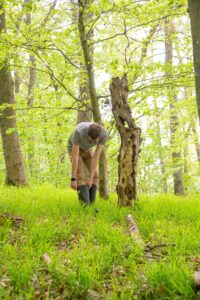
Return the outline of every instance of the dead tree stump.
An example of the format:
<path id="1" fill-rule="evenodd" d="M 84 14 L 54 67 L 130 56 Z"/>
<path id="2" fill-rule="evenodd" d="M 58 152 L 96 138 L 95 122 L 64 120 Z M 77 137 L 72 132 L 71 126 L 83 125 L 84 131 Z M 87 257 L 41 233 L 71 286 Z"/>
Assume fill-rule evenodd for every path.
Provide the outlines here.
<path id="1" fill-rule="evenodd" d="M 112 111 L 116 122 L 116 126 L 121 138 L 121 145 L 119 154 L 118 159 L 119 166 L 118 167 L 118 183 L 116 188 L 118 196 L 118 204 L 122 206 L 132 206 L 133 200 L 137 200 L 136 177 L 138 158 L 140 150 L 141 140 L 141 129 L 137 127 L 132 116 L 130 107 L 127 101 L 128 95 L 128 82 L 125 74 L 121 79 L 119 77 L 113 78 L 112 82 L 110 86 L 112 105 Z"/>

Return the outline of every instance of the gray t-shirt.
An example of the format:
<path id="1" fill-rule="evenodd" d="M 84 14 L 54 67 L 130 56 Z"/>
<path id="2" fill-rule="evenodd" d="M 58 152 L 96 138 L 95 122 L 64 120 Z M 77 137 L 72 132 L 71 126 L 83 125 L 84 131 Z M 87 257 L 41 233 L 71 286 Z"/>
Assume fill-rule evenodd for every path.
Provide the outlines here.
<path id="1" fill-rule="evenodd" d="M 71 151 L 72 149 L 73 144 L 78 145 L 79 145 L 80 149 L 83 150 L 87 150 L 92 147 L 96 145 L 104 145 L 106 142 L 108 138 L 108 132 L 103 128 L 101 135 L 97 144 L 93 144 L 89 141 L 88 136 L 88 129 L 90 125 L 93 122 L 80 122 L 76 127 L 73 133 L 70 137 L 68 141 L 68 146 L 67 144 L 68 151 Z"/>

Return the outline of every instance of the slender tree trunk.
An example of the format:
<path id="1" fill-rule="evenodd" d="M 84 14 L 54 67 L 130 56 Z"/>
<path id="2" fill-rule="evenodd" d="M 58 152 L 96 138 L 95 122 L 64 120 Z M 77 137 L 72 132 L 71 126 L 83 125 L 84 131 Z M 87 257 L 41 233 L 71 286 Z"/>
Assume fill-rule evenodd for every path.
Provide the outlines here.
<path id="1" fill-rule="evenodd" d="M 176 96 L 174 91 L 168 93 L 168 95 L 170 103 L 170 131 L 171 139 L 172 159 L 174 171 L 173 175 L 174 185 L 174 194 L 179 195 L 183 195 L 184 193 L 184 188 L 182 178 L 182 166 L 180 162 L 181 160 L 181 152 L 176 150 L 176 142 L 177 130 L 179 122 L 178 121 L 178 117 L 175 110 Z M 172 66 L 173 54 L 173 47 L 171 35 L 176 31 L 172 22 L 173 21 L 167 21 L 166 24 L 166 29 L 165 50 L 165 58 L 166 68 L 168 69 Z M 167 71 L 166 74 L 170 76 L 170 71 Z"/>
<path id="2" fill-rule="evenodd" d="M 17 67 L 18 63 L 18 59 L 15 57 L 16 55 L 19 56 L 19 54 L 17 55 L 18 50 L 16 46 L 15 48 L 16 52 L 14 58 L 14 64 L 16 65 L 14 73 L 14 78 L 15 94 L 21 93 L 20 92 L 20 85 L 22 81 L 22 74 L 20 77 L 20 73 Z M 17 24 L 15 26 L 17 31 L 17 35 L 19 35 L 19 25 L 22 20 L 23 16 L 23 14 L 21 15 L 17 18 Z"/>
<path id="3" fill-rule="evenodd" d="M 36 81 L 36 69 L 35 71 L 36 63 L 36 58 L 33 54 L 32 56 L 29 52 L 29 60 L 30 64 L 29 73 L 28 92 L 27 103 L 28 101 L 28 106 L 31 110 L 32 105 L 33 107 L 34 97 L 34 89 Z M 31 134 L 28 141 L 28 163 L 31 176 L 34 176 L 34 169 L 36 164 L 34 160 L 35 155 L 34 154 L 35 143 L 35 139 L 33 134 Z M 26 12 L 26 25 L 29 26 L 29 30 L 32 30 L 30 29 L 31 23 L 31 14 L 30 12 Z M 25 6 L 33 1 L 31 0 L 24 0 L 24 4 Z"/>
<path id="4" fill-rule="evenodd" d="M 183 151 L 184 155 L 184 164 L 183 173 L 186 174 L 188 173 L 188 155 L 189 157 L 188 148 L 189 140 L 188 142 L 189 131 L 185 137 L 185 139 L 186 143 L 185 143 Z"/>
<path id="5" fill-rule="evenodd" d="M 77 123 L 86 122 L 91 122 L 92 120 L 92 111 L 91 106 L 88 102 L 89 96 L 88 91 L 88 87 L 86 83 L 84 84 L 86 85 L 82 84 L 83 85 L 79 87 L 79 97 L 81 102 L 84 103 L 84 109 L 82 110 L 79 109 L 77 113 Z"/>
<path id="6" fill-rule="evenodd" d="M 3 150 L 6 168 L 6 178 L 5 182 L 7 185 L 24 186 L 28 184 L 24 163 L 22 156 L 20 145 L 19 138 L 16 126 L 16 116 L 15 112 L 13 108 L 14 102 L 14 82 L 12 78 L 11 74 L 7 66 L 8 61 L 5 61 L 5 66 L 1 66 L 0 73 L 0 104 L 3 109 L 2 109 L 0 117 L 1 136 L 2 138 Z M 6 27 L 5 12 L 2 4 L 0 4 L 0 36 L 2 31 L 4 32 L 6 31 Z"/>
<path id="7" fill-rule="evenodd" d="M 84 10 L 88 3 L 87 0 L 79 0 L 78 2 L 79 6 L 78 23 L 78 27 L 80 39 L 84 57 L 84 60 L 87 72 L 88 80 L 88 84 L 90 97 L 92 108 L 94 121 L 100 123 L 98 124 L 102 124 L 101 116 L 100 111 L 98 99 L 96 91 L 94 76 L 93 59 L 92 59 L 90 50 L 88 45 L 88 41 L 86 32 L 84 14 Z M 99 187 L 99 191 L 100 197 L 104 198 L 108 198 L 108 189 L 107 168 L 107 164 L 106 153 L 105 148 L 100 156 L 99 169 L 100 180 Z"/>
<path id="8" fill-rule="evenodd" d="M 157 138 L 159 150 L 159 155 L 161 170 L 162 175 L 163 189 L 164 193 L 167 193 L 168 191 L 168 189 L 166 177 L 166 171 L 164 159 L 163 154 L 162 145 L 161 132 L 160 125 L 158 121 L 156 121 L 157 133 L 158 140 Z"/>
<path id="9" fill-rule="evenodd" d="M 80 83 L 79 88 L 79 98 L 81 100 L 77 104 L 78 111 L 77 112 L 77 123 L 84 122 L 91 122 L 92 118 L 92 109 L 90 99 L 88 77 L 85 78 L 86 68 L 85 64 L 83 64 L 79 59 L 78 64 L 80 65 L 79 80 Z M 77 23 L 78 21 L 78 0 L 70 0 L 72 7 L 72 19 L 73 23 Z M 93 39 L 93 30 L 89 30 L 88 34 L 87 35 L 87 40 L 89 41 Z M 90 54 L 92 60 L 93 58 L 93 47 L 90 48 Z M 92 13 L 88 12 L 85 17 L 86 21 L 91 14 Z M 77 44 L 77 48 L 79 49 L 81 47 L 80 42 L 80 40 Z M 82 54 L 80 50 L 80 54 L 79 56 L 80 58 Z"/>
<path id="10" fill-rule="evenodd" d="M 197 107 L 199 119 L 200 121 L 200 1 L 198 0 L 188 0 L 189 12 L 191 25 L 191 29 L 193 46 L 193 59 L 195 74 L 195 79 L 196 95 Z"/>
<path id="11" fill-rule="evenodd" d="M 20 91 L 20 86 L 21 80 L 18 72 L 15 70 L 14 75 L 14 79 L 15 89 L 15 93 L 19 93 Z"/>
<path id="12" fill-rule="evenodd" d="M 78 26 L 81 44 L 83 52 L 88 78 L 90 97 L 92 105 L 94 121 L 100 123 L 101 123 L 101 118 L 99 105 L 98 98 L 96 92 L 95 82 L 94 78 L 94 74 L 93 61 L 91 57 L 91 55 L 88 44 L 84 19 L 84 9 L 87 3 L 86 0 L 79 0 L 79 7 Z"/>
<path id="13" fill-rule="evenodd" d="M 200 144 L 197 131 L 196 129 L 195 122 L 193 122 L 192 125 L 192 129 L 193 135 L 195 146 L 197 157 L 198 162 L 199 164 L 199 168 L 200 166 Z"/>
<path id="14" fill-rule="evenodd" d="M 33 104 L 34 98 L 34 90 L 36 79 L 36 69 L 35 71 L 36 63 L 36 59 L 34 55 L 31 55 L 29 52 L 29 60 L 30 64 L 29 73 L 28 93 L 28 105 L 30 108 Z M 31 30 L 30 27 L 32 22 L 31 18 L 31 14 L 30 12 L 26 12 L 26 25 L 29 26 L 29 31 Z M 33 1 L 34 0 L 24 0 L 24 4 L 25 6 Z"/>
<path id="15" fill-rule="evenodd" d="M 121 143 L 120 152 L 118 158 L 119 165 L 118 170 L 118 183 L 117 185 L 118 203 L 121 206 L 130 206 L 133 204 L 133 200 L 137 199 L 136 177 L 138 158 L 140 149 L 141 139 L 140 137 L 141 133 L 141 129 L 137 127 L 132 117 L 131 110 L 129 106 L 127 101 L 128 93 L 128 84 L 127 77 L 124 75 L 121 80 L 119 77 L 113 79 L 110 87 L 112 103 L 112 110 L 121 139 Z"/>
<path id="16" fill-rule="evenodd" d="M 31 66 L 29 70 L 29 76 L 28 93 L 28 106 L 31 108 L 33 106 L 34 98 L 34 89 L 36 81 L 36 69 L 35 71 L 36 64 L 36 60 L 35 56 L 31 55 L 29 56 L 29 60 L 31 64 Z"/>
<path id="17" fill-rule="evenodd" d="M 163 152 L 162 139 L 160 124 L 159 120 L 158 119 L 159 116 L 155 116 L 155 122 L 157 134 L 157 143 L 159 155 L 161 170 L 162 175 L 163 189 L 164 193 L 167 193 L 168 191 L 166 176 L 166 172 L 164 158 Z M 154 99 L 154 105 L 156 110 L 158 110 L 156 99 Z"/>
<path id="18" fill-rule="evenodd" d="M 189 142 L 189 137 L 191 133 L 191 126 L 189 126 L 189 127 L 185 133 L 184 135 L 184 139 L 183 154 L 183 173 L 186 180 L 186 183 L 184 187 L 184 191 L 186 194 L 188 189 L 187 182 L 188 174 L 189 170 L 188 159 L 190 155 L 189 154 L 189 147 L 188 147 L 190 143 Z M 185 95 L 186 97 L 186 92 Z"/>

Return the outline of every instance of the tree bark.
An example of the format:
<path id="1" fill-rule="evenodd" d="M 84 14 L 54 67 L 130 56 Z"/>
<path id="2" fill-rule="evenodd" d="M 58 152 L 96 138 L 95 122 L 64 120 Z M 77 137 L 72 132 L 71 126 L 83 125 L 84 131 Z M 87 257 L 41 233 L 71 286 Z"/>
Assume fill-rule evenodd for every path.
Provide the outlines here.
<path id="1" fill-rule="evenodd" d="M 82 122 L 91 122 L 92 118 L 92 109 L 90 100 L 90 96 L 88 84 L 88 77 L 82 76 L 84 74 L 85 76 L 86 70 L 86 66 L 79 59 L 78 64 L 80 65 L 79 80 L 80 83 L 79 88 L 79 98 L 80 100 L 78 104 L 77 102 L 77 109 L 78 107 L 77 114 L 77 124 L 81 123 Z M 75 0 L 70 0 L 72 7 L 72 20 L 75 25 L 78 21 L 78 8 L 77 1 Z M 89 30 L 87 37 L 88 41 L 93 39 L 93 30 Z M 93 58 L 93 47 L 91 47 L 90 49 L 90 53 L 92 60 Z M 90 15 L 92 13 L 87 13 L 86 17 L 85 17 L 87 21 L 87 19 Z M 80 49 L 80 40 L 77 44 L 77 48 Z M 81 50 L 79 56 L 81 57 Z"/>
<path id="2" fill-rule="evenodd" d="M 80 102 L 81 100 L 84 104 L 84 109 L 78 110 L 77 115 L 77 124 L 83 122 L 91 122 L 92 118 L 92 110 L 90 105 L 87 100 L 88 98 L 88 93 L 87 86 L 85 85 L 83 85 L 79 87 Z"/>
<path id="3" fill-rule="evenodd" d="M 20 86 L 21 80 L 19 76 L 19 74 L 15 69 L 14 76 L 15 90 L 15 92 L 16 94 L 20 92 Z"/>
<path id="4" fill-rule="evenodd" d="M 198 0 L 188 0 L 189 11 L 191 27 L 192 38 L 193 48 L 193 60 L 195 75 L 195 76 L 196 98 L 199 121 L 200 121 L 200 1 Z"/>
<path id="5" fill-rule="evenodd" d="M 90 96 L 93 111 L 93 115 L 94 121 L 100 123 L 101 125 L 101 118 L 99 104 L 95 86 L 94 73 L 93 62 L 88 44 L 87 36 L 86 32 L 84 16 L 84 11 L 85 7 L 87 4 L 87 0 L 79 0 L 79 7 L 78 24 L 79 34 L 84 57 L 84 60 L 86 67 L 88 77 L 88 81 Z"/>
<path id="6" fill-rule="evenodd" d="M 29 52 L 29 61 L 30 63 L 29 72 L 28 90 L 27 103 L 29 108 L 31 108 L 33 106 L 34 98 L 34 89 L 36 82 L 36 58 L 33 54 L 32 56 Z M 28 140 L 28 160 L 29 170 L 32 177 L 34 174 L 34 170 L 36 163 L 34 160 L 34 157 L 35 139 L 33 134 L 32 133 Z M 29 30 L 31 30 L 30 25 L 31 27 L 31 14 L 30 12 L 26 12 L 26 25 L 29 26 Z M 24 0 L 24 4 L 25 6 L 33 1 L 31 0 Z"/>
<path id="7" fill-rule="evenodd" d="M 81 45 L 82 47 L 87 74 L 88 80 L 88 85 L 91 103 L 92 106 L 93 116 L 94 121 L 100 123 L 98 124 L 102 124 L 101 116 L 100 111 L 98 99 L 96 91 L 94 76 L 93 60 L 91 54 L 88 44 L 88 38 L 86 32 L 84 14 L 85 7 L 89 4 L 87 0 L 78 0 L 79 7 L 78 20 L 78 27 Z M 100 157 L 99 168 L 99 175 L 100 179 L 99 186 L 99 193 L 100 197 L 105 199 L 108 198 L 108 188 L 107 167 L 107 163 L 106 152 L 105 147 Z"/>
<path id="8" fill-rule="evenodd" d="M 195 122 L 196 121 L 192 122 L 192 129 L 194 141 L 196 151 L 198 163 L 200 168 L 200 144 L 198 134 L 196 128 Z"/>
<path id="9" fill-rule="evenodd" d="M 1 109 L 0 122 L 3 151 L 5 161 L 6 171 L 6 178 L 5 182 L 7 185 L 24 186 L 28 184 L 24 163 L 22 156 L 20 145 L 19 138 L 16 126 L 16 116 L 15 112 L 13 108 L 14 102 L 14 82 L 11 75 L 7 65 L 8 61 L 3 62 L 5 65 L 1 67 L 0 72 L 0 101 Z M 2 4 L 0 4 L 0 36 L 2 32 L 6 32 L 6 27 L 5 12 Z"/>
<path id="10" fill-rule="evenodd" d="M 157 143 L 159 156 L 160 162 L 161 171 L 162 177 L 163 189 L 164 193 L 167 193 L 168 191 L 167 180 L 166 176 L 166 172 L 163 149 L 162 142 L 161 128 L 160 127 L 159 116 L 155 116 L 155 122 L 157 134 Z M 157 103 L 156 99 L 154 99 L 154 106 L 156 111 L 158 110 Z"/>
<path id="11" fill-rule="evenodd" d="M 176 150 L 176 139 L 177 131 L 179 123 L 177 114 L 175 110 L 176 96 L 174 91 L 168 93 L 168 97 L 170 102 L 170 140 L 172 152 L 172 159 L 174 171 L 173 173 L 174 189 L 174 194 L 177 195 L 183 195 L 184 193 L 184 188 L 182 178 L 182 166 L 180 162 L 181 160 L 181 152 Z M 165 48 L 165 59 L 166 67 L 167 69 L 172 66 L 173 54 L 173 47 L 171 35 L 175 32 L 175 28 L 172 21 L 167 21 L 166 24 Z M 166 75 L 170 75 L 170 71 L 166 71 Z"/>
<path id="12" fill-rule="evenodd" d="M 29 60 L 31 64 L 31 66 L 29 70 L 29 75 L 28 92 L 28 107 L 32 108 L 31 107 L 33 106 L 34 98 L 34 89 L 36 81 L 36 69 L 35 71 L 36 64 L 36 60 L 35 56 L 31 55 L 29 56 Z"/>
<path id="13" fill-rule="evenodd" d="M 140 150 L 141 138 L 141 129 L 137 127 L 132 117 L 130 108 L 127 101 L 128 93 L 128 83 L 126 75 L 124 75 L 121 80 L 119 77 L 113 79 L 110 86 L 112 105 L 112 111 L 116 122 L 116 126 L 119 132 L 121 139 L 120 154 L 119 152 L 118 160 L 119 164 L 118 169 L 118 183 L 117 185 L 118 203 L 121 206 L 132 206 L 133 200 L 137 200 L 137 195 L 136 178 L 138 158 Z"/>
<path id="14" fill-rule="evenodd" d="M 189 139 L 188 141 L 189 133 L 189 129 L 185 137 L 185 143 L 183 151 L 184 158 L 183 163 L 183 172 L 184 174 L 188 174 L 188 159 L 189 155 L 188 151 Z"/>
<path id="15" fill-rule="evenodd" d="M 36 58 L 33 54 L 32 56 L 29 52 L 29 60 L 30 64 L 29 73 L 28 93 L 28 106 L 31 108 L 33 104 L 34 98 L 34 89 L 36 81 Z M 30 27 L 31 23 L 31 14 L 30 12 L 26 12 L 26 25 Z M 25 6 L 33 1 L 31 0 L 24 0 L 24 4 Z M 29 29 L 30 31 L 30 28 Z"/>
<path id="16" fill-rule="evenodd" d="M 167 194 L 168 190 L 166 175 L 166 171 L 164 158 L 163 154 L 162 145 L 161 132 L 160 125 L 158 121 L 156 121 L 157 132 L 158 140 L 159 146 L 158 144 L 159 150 L 159 155 L 161 170 L 162 176 L 163 190 L 165 194 L 166 192 Z"/>

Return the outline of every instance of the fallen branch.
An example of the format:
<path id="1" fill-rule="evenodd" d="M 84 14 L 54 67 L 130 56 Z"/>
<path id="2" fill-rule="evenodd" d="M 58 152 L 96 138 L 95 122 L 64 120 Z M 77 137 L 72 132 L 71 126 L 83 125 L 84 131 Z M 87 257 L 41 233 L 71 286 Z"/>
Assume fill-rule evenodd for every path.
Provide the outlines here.
<path id="1" fill-rule="evenodd" d="M 24 219 L 22 217 L 11 215 L 7 213 L 2 213 L 4 214 L 0 214 L 0 226 L 3 226 L 8 220 L 11 221 L 12 226 L 14 226 L 14 228 L 19 229 L 21 225 L 24 221 Z"/>
<path id="2" fill-rule="evenodd" d="M 176 246 L 176 244 L 174 243 L 166 243 L 156 244 L 154 245 L 150 243 L 152 242 L 148 242 L 145 247 L 145 251 L 150 251 L 154 249 L 163 247 Z"/>
<path id="3" fill-rule="evenodd" d="M 136 223 L 131 214 L 130 214 L 126 216 L 126 220 L 128 227 L 129 232 L 131 236 L 136 241 L 143 246 L 144 246 L 144 244 L 143 240 L 140 235 L 139 230 Z"/>

